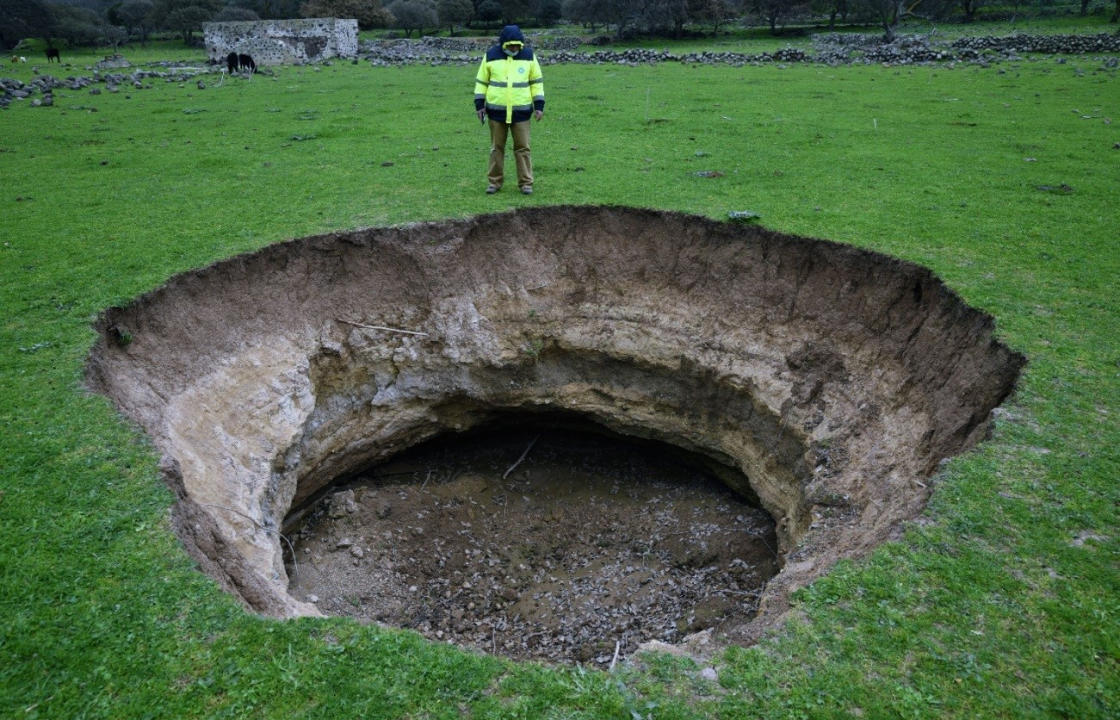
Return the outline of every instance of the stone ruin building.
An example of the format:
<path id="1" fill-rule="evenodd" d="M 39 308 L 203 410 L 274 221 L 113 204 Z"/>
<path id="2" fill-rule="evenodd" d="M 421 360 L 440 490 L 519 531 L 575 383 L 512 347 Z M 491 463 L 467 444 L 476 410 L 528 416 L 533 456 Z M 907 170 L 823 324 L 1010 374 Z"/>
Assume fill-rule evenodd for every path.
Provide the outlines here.
<path id="1" fill-rule="evenodd" d="M 300 19 L 203 23 L 204 40 L 209 59 L 217 63 L 223 62 L 230 51 L 250 55 L 258 65 L 271 65 L 321 61 L 335 57 L 354 58 L 358 52 L 358 25 L 355 19 L 314 18 Z"/>

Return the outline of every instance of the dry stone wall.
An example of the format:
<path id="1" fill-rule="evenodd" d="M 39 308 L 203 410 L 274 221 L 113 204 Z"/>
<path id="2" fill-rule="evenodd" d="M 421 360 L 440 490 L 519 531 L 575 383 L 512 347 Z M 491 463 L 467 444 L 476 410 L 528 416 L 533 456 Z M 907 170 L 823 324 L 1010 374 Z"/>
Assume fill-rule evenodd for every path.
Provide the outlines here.
<path id="1" fill-rule="evenodd" d="M 221 63 L 230 52 L 249 54 L 258 65 L 273 65 L 320 61 L 335 57 L 356 57 L 358 52 L 358 26 L 356 19 L 313 18 L 307 19 L 226 22 L 203 23 L 203 28 L 206 47 L 210 61 Z"/>

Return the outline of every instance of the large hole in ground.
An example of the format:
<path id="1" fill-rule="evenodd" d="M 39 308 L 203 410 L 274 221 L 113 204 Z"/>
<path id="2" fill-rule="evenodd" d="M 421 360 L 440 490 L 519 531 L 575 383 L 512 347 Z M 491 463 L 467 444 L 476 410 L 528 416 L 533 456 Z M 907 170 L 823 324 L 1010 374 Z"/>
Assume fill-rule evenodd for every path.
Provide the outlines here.
<path id="1" fill-rule="evenodd" d="M 277 616 L 346 612 L 513 655 L 599 661 L 612 643 L 681 638 L 682 634 L 712 628 L 720 642 L 749 642 L 783 615 L 791 591 L 827 571 L 839 558 L 863 555 L 923 508 L 938 463 L 981 440 L 991 411 L 1011 392 L 1024 358 L 994 340 L 991 318 L 967 306 L 924 268 L 867 251 L 684 215 L 623 208 L 560 207 L 295 240 L 185 274 L 126 306 L 105 311 L 87 367 L 87 381 L 145 429 L 162 453 L 167 481 L 176 492 L 175 530 L 205 570 L 254 610 Z M 623 493 L 633 502 L 672 505 L 682 519 L 703 503 L 731 508 L 711 530 L 735 549 L 726 556 L 708 556 L 700 523 L 678 531 L 633 520 L 624 534 L 663 533 L 658 572 L 684 588 L 668 604 L 679 609 L 645 623 L 639 605 L 653 590 L 631 555 L 642 543 L 608 545 L 613 519 L 630 512 L 609 502 Z M 500 623 L 531 636 L 531 609 L 555 620 L 548 641 L 499 643 Z M 747 550 L 758 536 L 751 503 L 773 519 L 774 565 Z M 500 524 L 499 497 L 535 507 L 524 533 Z M 454 542 L 465 523 L 500 534 L 477 538 L 469 558 L 434 545 Z M 494 475 L 529 430 L 542 439 L 506 479 Z M 554 480 L 531 488 L 531 461 L 552 464 Z M 344 560 L 322 593 L 305 584 L 336 560 Z M 584 597 L 600 612 L 561 618 Z M 394 464 L 417 474 L 410 482 L 388 482 Z M 728 489 L 705 496 L 700 478 L 711 476 Z M 462 560 L 463 580 L 454 588 L 447 567 Z M 694 571 L 678 578 L 673 546 Z M 597 449 L 577 464 L 570 453 L 593 443 Z M 657 476 L 631 471 L 651 459 Z M 481 522 L 470 517 L 481 506 L 494 511 Z M 358 567 L 370 573 L 368 582 L 346 575 Z M 286 560 L 287 529 L 299 536 Z M 447 473 L 456 451 L 463 473 Z M 566 487 L 579 501 L 561 502 Z"/>
<path id="2" fill-rule="evenodd" d="M 695 632 L 750 622 L 765 584 L 780 568 L 773 518 L 715 477 L 710 460 L 660 443 L 625 438 L 570 418 L 515 415 L 466 433 L 440 436 L 333 485 L 325 496 L 290 514 L 284 533 L 293 541 L 287 564 L 291 595 L 315 603 L 322 612 L 416 629 L 428 637 L 519 658 L 610 664 L 616 647 L 624 654 L 651 639 L 673 643 Z"/>

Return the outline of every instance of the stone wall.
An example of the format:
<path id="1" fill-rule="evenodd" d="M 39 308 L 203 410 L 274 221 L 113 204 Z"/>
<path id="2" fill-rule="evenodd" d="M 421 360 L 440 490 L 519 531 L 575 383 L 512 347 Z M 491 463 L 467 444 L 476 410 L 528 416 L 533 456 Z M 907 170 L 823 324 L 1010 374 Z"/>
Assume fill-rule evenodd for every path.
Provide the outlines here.
<path id="1" fill-rule="evenodd" d="M 203 23 L 205 43 L 209 58 L 215 62 L 224 62 L 226 55 L 231 52 L 249 54 L 259 66 L 320 61 L 335 57 L 356 57 L 358 50 L 357 33 L 359 28 L 355 19 L 314 18 L 306 19 Z"/>

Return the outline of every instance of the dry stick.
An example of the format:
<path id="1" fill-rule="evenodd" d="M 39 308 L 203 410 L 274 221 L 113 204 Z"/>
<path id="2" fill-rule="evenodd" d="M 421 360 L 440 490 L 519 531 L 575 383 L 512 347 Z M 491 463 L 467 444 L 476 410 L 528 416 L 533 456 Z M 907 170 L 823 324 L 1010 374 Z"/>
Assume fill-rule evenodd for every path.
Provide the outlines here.
<path id="1" fill-rule="evenodd" d="M 761 592 L 757 591 L 743 591 L 727 589 L 721 589 L 717 591 L 715 591 L 724 594 L 728 594 L 739 595 L 757 598 L 761 596 Z"/>
<path id="2" fill-rule="evenodd" d="M 384 326 L 371 325 L 347 320 L 338 317 L 337 321 L 342 323 L 361 328 L 368 329 L 400 333 L 410 335 L 428 337 L 429 333 L 408 330 Z"/>
<path id="3" fill-rule="evenodd" d="M 504 481 L 508 476 L 525 458 L 533 446 L 540 436 L 538 434 L 528 445 L 522 454 L 505 472 L 502 477 Z"/>
<path id="4" fill-rule="evenodd" d="M 619 657 L 620 647 L 620 641 L 616 641 L 616 646 L 612 660 L 609 667 L 608 672 L 613 672 Z"/>
<path id="5" fill-rule="evenodd" d="M 298 563 L 293 545 L 289 539 L 283 534 L 276 530 L 268 528 L 259 523 L 256 519 L 243 512 L 226 506 L 210 503 L 195 503 L 200 506 L 212 507 L 226 510 L 241 516 L 247 519 L 254 524 L 257 528 L 267 532 L 275 533 L 279 537 L 287 544 L 291 553 L 293 562 L 293 572 L 297 579 L 299 574 L 298 567 Z"/>
<path id="6" fill-rule="evenodd" d="M 770 551 L 774 558 L 780 562 L 781 562 L 781 559 L 777 552 L 773 549 L 764 537 L 760 535 L 759 538 L 762 542 L 768 551 Z"/>
<path id="7" fill-rule="evenodd" d="M 34 711 L 37 707 L 52 700 L 56 697 L 57 693 L 56 693 L 45 700 L 38 701 L 25 709 L 25 713 L 30 713 Z"/>

